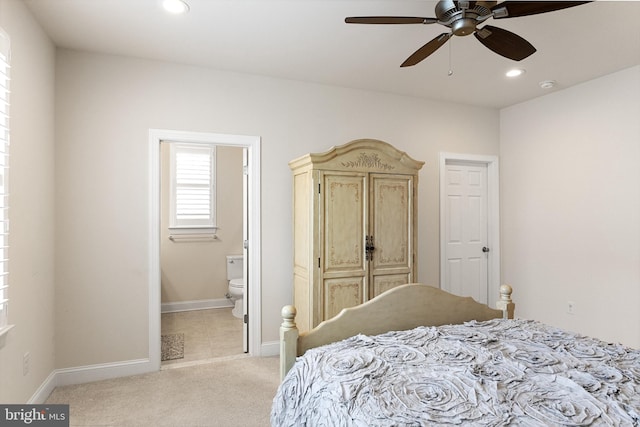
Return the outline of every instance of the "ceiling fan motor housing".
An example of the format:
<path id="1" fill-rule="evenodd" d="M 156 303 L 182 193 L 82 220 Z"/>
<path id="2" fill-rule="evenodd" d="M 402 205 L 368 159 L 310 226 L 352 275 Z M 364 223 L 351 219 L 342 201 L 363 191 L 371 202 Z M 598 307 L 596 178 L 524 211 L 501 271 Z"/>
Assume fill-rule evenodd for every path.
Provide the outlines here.
<path id="1" fill-rule="evenodd" d="M 464 36 L 469 35 L 475 32 L 477 24 L 485 20 L 492 13 L 491 9 L 498 1 L 464 1 L 442 0 L 437 3 L 435 10 L 436 15 L 440 23 L 452 29 L 453 34 L 460 36 Z"/>

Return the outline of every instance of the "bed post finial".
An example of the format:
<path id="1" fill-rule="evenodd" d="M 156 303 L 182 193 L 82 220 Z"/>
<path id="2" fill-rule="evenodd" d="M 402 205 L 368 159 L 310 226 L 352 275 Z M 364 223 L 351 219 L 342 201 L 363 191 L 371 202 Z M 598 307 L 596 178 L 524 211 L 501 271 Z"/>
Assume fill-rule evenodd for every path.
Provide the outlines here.
<path id="1" fill-rule="evenodd" d="M 513 291 L 511 286 L 507 284 L 500 285 L 500 299 L 496 304 L 498 309 L 503 311 L 503 318 L 508 319 L 513 319 L 514 317 L 515 304 L 513 302 L 511 296 Z"/>
<path id="2" fill-rule="evenodd" d="M 295 321 L 295 317 L 297 312 L 294 306 L 288 305 L 282 308 L 281 313 L 283 320 L 280 329 L 280 380 L 282 381 L 287 373 L 292 367 L 297 355 L 297 342 L 299 334 Z"/>
<path id="3" fill-rule="evenodd" d="M 295 322 L 295 318 L 297 311 L 294 306 L 288 305 L 283 307 L 281 311 L 281 315 L 283 319 L 282 327 L 291 328 L 295 328 L 296 326 Z"/>

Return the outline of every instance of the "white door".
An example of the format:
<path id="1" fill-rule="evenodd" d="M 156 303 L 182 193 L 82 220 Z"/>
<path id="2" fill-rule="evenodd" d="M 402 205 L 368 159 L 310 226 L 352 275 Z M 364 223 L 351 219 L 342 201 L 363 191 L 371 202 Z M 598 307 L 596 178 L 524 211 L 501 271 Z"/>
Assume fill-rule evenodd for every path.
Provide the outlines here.
<path id="1" fill-rule="evenodd" d="M 454 294 L 472 297 L 479 302 L 488 303 L 488 261 L 491 248 L 488 247 L 488 209 L 487 186 L 487 165 L 479 163 L 451 162 L 445 163 L 444 184 L 444 212 L 446 225 L 444 229 L 444 272 L 443 289 Z"/>
<path id="2" fill-rule="evenodd" d="M 245 285 L 243 303 L 243 350 L 245 353 L 249 353 L 249 325 L 248 321 L 249 289 L 251 285 L 249 282 L 249 266 L 252 261 L 254 261 L 249 259 L 248 241 L 249 243 L 249 229 L 248 225 L 249 221 L 248 208 L 248 181 L 249 177 L 248 152 L 248 148 L 243 148 L 243 233 L 243 243 L 244 269 L 243 273 Z"/>

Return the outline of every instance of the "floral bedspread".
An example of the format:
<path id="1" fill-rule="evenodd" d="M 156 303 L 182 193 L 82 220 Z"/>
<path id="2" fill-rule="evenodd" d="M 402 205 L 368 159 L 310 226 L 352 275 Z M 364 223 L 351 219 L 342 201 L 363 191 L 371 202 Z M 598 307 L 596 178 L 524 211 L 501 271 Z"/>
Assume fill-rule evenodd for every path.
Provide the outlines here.
<path id="1" fill-rule="evenodd" d="M 271 415 L 271 426 L 426 426 L 430 425 L 535 426 L 587 425 L 640 426 L 640 351 L 567 332 L 535 321 L 498 319 L 489 321 L 434 327 L 425 327 L 373 336 L 360 335 L 311 350 L 298 359 L 280 386 L 274 399 Z"/>

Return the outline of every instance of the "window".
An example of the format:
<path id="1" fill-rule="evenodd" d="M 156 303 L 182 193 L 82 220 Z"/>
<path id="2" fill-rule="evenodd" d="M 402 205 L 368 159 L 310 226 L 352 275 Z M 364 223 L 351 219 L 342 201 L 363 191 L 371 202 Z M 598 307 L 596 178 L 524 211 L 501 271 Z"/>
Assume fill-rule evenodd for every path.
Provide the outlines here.
<path id="1" fill-rule="evenodd" d="M 173 232 L 180 230 L 209 229 L 208 231 L 214 232 L 216 227 L 215 202 L 215 145 L 171 143 L 171 193 L 170 226 Z"/>
<path id="2" fill-rule="evenodd" d="M 8 204 L 8 180 L 9 158 L 9 56 L 9 39 L 7 34 L 0 28 L 0 338 L 12 327 L 8 323 L 8 239 L 9 227 Z"/>

